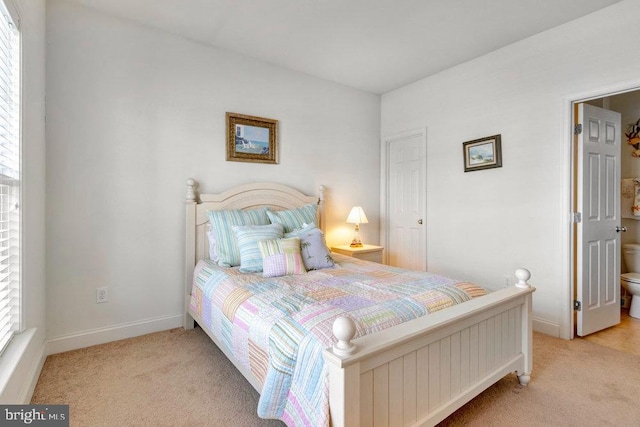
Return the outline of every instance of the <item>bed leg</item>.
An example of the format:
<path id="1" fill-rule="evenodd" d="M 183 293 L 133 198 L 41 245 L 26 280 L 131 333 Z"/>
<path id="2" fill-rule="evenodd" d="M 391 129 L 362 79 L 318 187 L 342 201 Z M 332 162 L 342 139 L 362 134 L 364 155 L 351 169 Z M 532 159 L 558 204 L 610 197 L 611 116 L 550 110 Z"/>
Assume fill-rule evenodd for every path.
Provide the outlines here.
<path id="1" fill-rule="evenodd" d="M 195 321 L 191 315 L 187 313 L 185 313 L 184 317 L 183 326 L 185 330 L 189 330 L 194 328 L 195 326 Z"/>
<path id="2" fill-rule="evenodd" d="M 531 378 L 529 374 L 517 374 L 518 379 L 519 383 L 523 386 L 527 386 Z"/>

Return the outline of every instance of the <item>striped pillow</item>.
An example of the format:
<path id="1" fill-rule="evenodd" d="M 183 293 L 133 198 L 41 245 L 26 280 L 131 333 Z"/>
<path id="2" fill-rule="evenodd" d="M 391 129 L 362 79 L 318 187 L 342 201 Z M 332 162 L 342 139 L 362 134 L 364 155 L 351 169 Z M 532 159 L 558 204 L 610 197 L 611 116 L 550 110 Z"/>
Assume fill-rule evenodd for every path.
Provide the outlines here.
<path id="1" fill-rule="evenodd" d="M 257 242 L 263 259 L 263 277 L 276 277 L 295 274 L 304 274 L 306 272 L 300 251 L 300 239 L 296 237 L 291 238 L 272 240 L 264 240 Z"/>
<path id="2" fill-rule="evenodd" d="M 242 225 L 265 225 L 269 224 L 269 219 L 267 215 L 268 208 L 260 208 L 251 210 L 230 210 L 208 211 L 208 214 L 211 227 L 215 234 L 216 246 L 218 257 L 218 264 L 223 267 L 238 266 L 241 262 L 239 249 L 236 241 L 236 237 L 231 226 Z"/>
<path id="3" fill-rule="evenodd" d="M 248 273 L 254 273 L 263 271 L 263 261 L 261 252 L 258 246 L 259 242 L 263 240 L 278 239 L 283 236 L 283 228 L 281 224 L 271 224 L 267 225 L 259 225 L 233 226 L 232 228 L 236 236 L 241 260 L 239 272 Z"/>
<path id="4" fill-rule="evenodd" d="M 270 219 L 271 223 L 279 223 L 283 225 L 285 233 L 289 233 L 297 229 L 302 228 L 304 224 L 317 224 L 317 205 L 312 203 L 299 208 L 289 210 L 277 211 L 267 211 L 268 218 Z"/>

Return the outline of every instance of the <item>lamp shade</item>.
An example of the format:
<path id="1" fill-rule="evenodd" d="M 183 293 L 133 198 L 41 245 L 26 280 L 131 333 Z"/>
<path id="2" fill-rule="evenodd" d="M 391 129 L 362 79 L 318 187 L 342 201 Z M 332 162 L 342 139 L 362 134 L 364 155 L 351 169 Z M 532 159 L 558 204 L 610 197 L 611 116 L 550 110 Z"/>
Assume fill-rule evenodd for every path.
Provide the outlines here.
<path id="1" fill-rule="evenodd" d="M 362 207 L 358 206 L 354 207 L 353 207 L 349 214 L 346 222 L 349 223 L 357 224 L 361 224 L 368 223 L 368 220 Z"/>

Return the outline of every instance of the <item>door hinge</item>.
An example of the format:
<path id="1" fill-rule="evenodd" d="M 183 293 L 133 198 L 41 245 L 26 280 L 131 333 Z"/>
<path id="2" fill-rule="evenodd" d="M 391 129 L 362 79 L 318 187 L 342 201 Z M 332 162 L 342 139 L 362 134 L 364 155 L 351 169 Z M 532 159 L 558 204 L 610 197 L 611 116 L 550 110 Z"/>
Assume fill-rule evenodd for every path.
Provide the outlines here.
<path id="1" fill-rule="evenodd" d="M 580 135 L 582 133 L 583 129 L 583 125 L 581 124 L 576 124 L 574 127 L 574 135 Z"/>
<path id="2" fill-rule="evenodd" d="M 581 223 L 582 219 L 581 217 L 581 213 L 579 212 L 573 212 L 572 215 L 572 222 L 575 223 Z"/>
<path id="3" fill-rule="evenodd" d="M 576 300 L 574 300 L 574 310 L 579 311 L 581 311 L 581 302 Z"/>

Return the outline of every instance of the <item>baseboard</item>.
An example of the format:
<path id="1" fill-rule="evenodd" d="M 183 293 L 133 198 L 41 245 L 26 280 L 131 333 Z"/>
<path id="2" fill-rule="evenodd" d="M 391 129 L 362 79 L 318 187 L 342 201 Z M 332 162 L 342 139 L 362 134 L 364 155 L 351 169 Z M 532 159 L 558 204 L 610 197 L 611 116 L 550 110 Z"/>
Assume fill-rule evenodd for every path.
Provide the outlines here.
<path id="1" fill-rule="evenodd" d="M 545 319 L 537 318 L 534 317 L 532 321 L 533 325 L 533 330 L 541 333 L 555 337 L 560 337 L 560 325 L 557 323 L 549 321 Z"/>
<path id="2" fill-rule="evenodd" d="M 77 333 L 56 337 L 50 338 L 47 343 L 47 354 L 54 354 L 100 344 L 134 337 L 175 328 L 182 327 L 184 318 L 183 313 L 178 315 L 166 316 L 139 321 L 121 324 L 108 327 L 84 331 Z"/>

